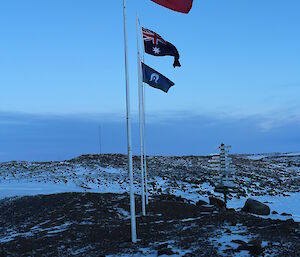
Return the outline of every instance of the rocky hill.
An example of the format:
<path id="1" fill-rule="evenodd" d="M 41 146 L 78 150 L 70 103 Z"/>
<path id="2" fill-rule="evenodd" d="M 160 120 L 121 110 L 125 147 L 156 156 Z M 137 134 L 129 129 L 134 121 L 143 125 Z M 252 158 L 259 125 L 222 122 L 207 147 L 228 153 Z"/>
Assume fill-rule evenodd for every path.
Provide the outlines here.
<path id="1" fill-rule="evenodd" d="M 2 256 L 154 256 L 162 255 L 185 256 L 293 256 L 299 256 L 300 186 L 300 154 L 286 153 L 282 154 L 233 155 L 235 189 L 229 193 L 227 207 L 208 200 L 213 197 L 224 198 L 221 194 L 215 191 L 215 186 L 219 181 L 219 174 L 211 170 L 209 164 L 210 156 L 196 156 L 172 157 L 156 156 L 147 158 L 150 200 L 147 217 L 141 217 L 139 157 L 134 156 L 134 171 L 139 243 L 135 245 L 130 244 L 129 212 L 127 158 L 123 155 L 85 155 L 69 160 L 57 162 L 35 162 L 13 161 L 0 164 L 0 248 Z M 241 210 L 249 196 L 269 206 L 272 214 L 265 216 L 260 216 L 247 213 Z"/>
<path id="2" fill-rule="evenodd" d="M 49 195 L 42 195 L 2 200 L 0 204 L 0 221 L 1 225 L 0 234 L 0 256 L 7 256 L 165 256 L 280 256 L 299 256 L 300 250 L 300 225 L 291 219 L 284 221 L 259 218 L 242 212 L 237 212 L 233 209 L 226 209 L 200 202 L 196 205 L 189 203 L 185 199 L 167 195 L 151 196 L 147 217 L 141 216 L 140 208 L 137 208 L 137 230 L 139 239 L 137 244 L 131 244 L 130 238 L 129 197 L 125 194 L 68 193 L 67 193 Z M 136 206 L 140 206 L 139 199 Z"/>

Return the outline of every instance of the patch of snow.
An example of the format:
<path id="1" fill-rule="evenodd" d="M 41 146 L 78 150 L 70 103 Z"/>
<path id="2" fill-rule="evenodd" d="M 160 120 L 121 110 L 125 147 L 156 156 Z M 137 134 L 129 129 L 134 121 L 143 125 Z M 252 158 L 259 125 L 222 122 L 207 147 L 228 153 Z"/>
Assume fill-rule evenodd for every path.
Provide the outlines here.
<path id="1" fill-rule="evenodd" d="M 260 160 L 267 157 L 266 155 L 249 155 L 245 157 L 248 159 L 253 160 Z"/>
<path id="2" fill-rule="evenodd" d="M 300 222 L 300 193 L 290 193 L 289 196 L 267 196 L 269 195 L 261 196 L 249 196 L 246 198 L 242 198 L 238 199 L 234 198 L 228 201 L 228 207 L 238 209 L 236 208 L 241 208 L 243 207 L 246 200 L 250 197 L 261 202 L 266 202 L 266 204 L 270 207 L 271 211 L 275 211 L 279 213 L 277 214 L 271 214 L 268 216 L 259 216 L 262 217 L 276 219 L 284 220 L 292 218 L 297 222 Z M 291 216 L 283 216 L 279 214 L 284 213 L 284 212 L 293 215 Z"/>
<path id="3" fill-rule="evenodd" d="M 300 156 L 300 152 L 290 152 L 292 153 L 287 153 L 283 155 L 285 156 Z"/>
<path id="4" fill-rule="evenodd" d="M 117 210 L 119 215 L 123 218 L 128 219 L 130 218 L 130 213 L 122 208 L 118 208 Z"/>
<path id="5" fill-rule="evenodd" d="M 215 231 L 214 235 L 212 236 L 210 240 L 215 247 L 218 248 L 218 254 L 221 256 L 227 256 L 229 255 L 224 252 L 228 249 L 236 249 L 239 245 L 235 243 L 232 242 L 232 240 L 241 240 L 245 242 L 251 241 L 250 240 L 254 237 L 247 230 L 247 228 L 242 226 L 239 224 L 235 225 L 237 226 L 223 226 Z M 231 253 L 230 257 L 231 256 L 237 256 L 239 257 L 250 256 L 249 252 L 247 251 L 239 251 L 241 252 Z"/>
<path id="6" fill-rule="evenodd" d="M 128 172 L 123 169 L 119 168 L 108 167 L 108 168 L 103 169 L 103 171 L 109 173 L 114 174 L 118 174 L 124 173 Z"/>

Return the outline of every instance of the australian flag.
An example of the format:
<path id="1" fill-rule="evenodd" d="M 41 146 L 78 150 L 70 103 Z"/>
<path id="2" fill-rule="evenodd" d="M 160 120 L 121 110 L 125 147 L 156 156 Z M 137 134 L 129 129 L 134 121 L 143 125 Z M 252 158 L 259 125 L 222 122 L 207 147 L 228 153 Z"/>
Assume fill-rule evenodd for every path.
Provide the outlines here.
<path id="1" fill-rule="evenodd" d="M 165 41 L 161 36 L 154 32 L 150 30 L 143 28 L 142 27 L 143 39 L 145 48 L 145 52 L 151 55 L 158 56 L 174 56 L 174 65 L 173 63 L 174 69 L 176 66 L 179 67 L 182 65 L 178 62 L 180 57 L 178 51 L 174 45 L 169 42 Z"/>
<path id="2" fill-rule="evenodd" d="M 161 74 L 143 63 L 142 62 L 143 81 L 144 82 L 153 87 L 161 90 L 167 93 L 170 88 L 170 87 L 174 86 L 174 83 L 167 78 Z"/>

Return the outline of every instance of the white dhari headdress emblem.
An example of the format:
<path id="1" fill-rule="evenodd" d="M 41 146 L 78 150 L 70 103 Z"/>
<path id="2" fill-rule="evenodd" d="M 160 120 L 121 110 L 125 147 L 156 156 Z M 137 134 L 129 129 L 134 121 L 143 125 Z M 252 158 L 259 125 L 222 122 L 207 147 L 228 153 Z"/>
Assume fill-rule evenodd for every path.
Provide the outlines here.
<path id="1" fill-rule="evenodd" d="M 150 81 L 152 81 L 157 84 L 157 83 L 159 79 L 159 75 L 156 73 L 152 73 L 150 79 Z"/>

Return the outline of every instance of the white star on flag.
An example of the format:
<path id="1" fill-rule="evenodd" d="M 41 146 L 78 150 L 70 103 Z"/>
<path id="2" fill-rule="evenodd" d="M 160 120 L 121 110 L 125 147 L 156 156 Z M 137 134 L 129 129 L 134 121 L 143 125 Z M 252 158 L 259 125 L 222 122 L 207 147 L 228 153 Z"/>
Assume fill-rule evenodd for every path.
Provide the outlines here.
<path id="1" fill-rule="evenodd" d="M 160 49 L 159 48 L 155 46 L 154 48 L 153 46 L 153 51 L 155 54 L 159 54 L 160 53 Z"/>

